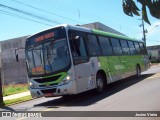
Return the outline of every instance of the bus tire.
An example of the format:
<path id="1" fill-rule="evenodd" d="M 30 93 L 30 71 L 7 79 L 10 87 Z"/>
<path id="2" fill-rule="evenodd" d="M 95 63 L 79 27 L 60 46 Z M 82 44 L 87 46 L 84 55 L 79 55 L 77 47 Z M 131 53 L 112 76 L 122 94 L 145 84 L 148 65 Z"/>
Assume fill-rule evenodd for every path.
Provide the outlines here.
<path id="1" fill-rule="evenodd" d="M 104 78 L 102 74 L 98 73 L 96 77 L 96 93 L 100 93 L 103 92 L 105 87 Z"/>
<path id="2" fill-rule="evenodd" d="M 140 78 L 141 74 L 141 70 L 139 65 L 137 65 L 136 68 L 136 77 L 139 78 Z"/>

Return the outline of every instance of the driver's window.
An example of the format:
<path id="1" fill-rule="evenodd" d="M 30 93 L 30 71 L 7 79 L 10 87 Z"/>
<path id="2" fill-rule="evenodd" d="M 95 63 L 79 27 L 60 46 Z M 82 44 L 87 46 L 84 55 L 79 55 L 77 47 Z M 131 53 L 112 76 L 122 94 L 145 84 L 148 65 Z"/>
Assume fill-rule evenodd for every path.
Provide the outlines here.
<path id="1" fill-rule="evenodd" d="M 84 35 L 80 32 L 74 31 L 70 31 L 69 34 L 70 45 L 73 58 L 74 64 L 77 65 L 75 64 L 79 64 L 83 63 L 88 62 L 89 59 L 88 59 L 87 55 L 85 42 L 83 36 Z"/>
<path id="2" fill-rule="evenodd" d="M 84 41 L 83 36 L 79 33 L 75 32 L 77 31 L 73 31 L 69 33 L 70 43 L 72 53 L 73 57 L 86 57 L 87 55 L 87 54 Z"/>

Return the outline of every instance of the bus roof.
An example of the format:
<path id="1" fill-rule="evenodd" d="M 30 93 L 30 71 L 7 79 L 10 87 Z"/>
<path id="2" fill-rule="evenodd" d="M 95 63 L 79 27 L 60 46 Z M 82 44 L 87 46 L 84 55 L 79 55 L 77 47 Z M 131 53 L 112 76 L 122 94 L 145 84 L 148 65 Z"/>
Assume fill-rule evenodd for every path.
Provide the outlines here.
<path id="1" fill-rule="evenodd" d="M 64 27 L 70 29 L 82 31 L 90 33 L 94 33 L 94 34 L 106 36 L 118 38 L 127 40 L 134 41 L 143 42 L 144 44 L 144 41 L 140 40 L 133 39 L 126 36 L 116 34 L 112 33 L 99 30 L 88 28 L 80 26 L 71 25 L 67 24 L 63 24 L 61 25 L 55 26 L 51 28 L 46 29 L 42 31 L 36 33 L 28 37 L 29 38 L 33 36 L 38 34 L 47 30 L 50 30 L 54 28 L 60 27 Z"/>
<path id="2" fill-rule="evenodd" d="M 104 31 L 94 29 L 82 27 L 83 26 L 77 26 L 69 25 L 68 24 L 69 28 L 76 30 L 84 31 L 85 32 L 94 33 L 94 34 L 106 36 L 113 37 L 117 38 L 122 39 L 133 41 L 143 42 L 144 44 L 144 41 L 140 40 L 133 39 L 126 36 L 116 34 Z"/>

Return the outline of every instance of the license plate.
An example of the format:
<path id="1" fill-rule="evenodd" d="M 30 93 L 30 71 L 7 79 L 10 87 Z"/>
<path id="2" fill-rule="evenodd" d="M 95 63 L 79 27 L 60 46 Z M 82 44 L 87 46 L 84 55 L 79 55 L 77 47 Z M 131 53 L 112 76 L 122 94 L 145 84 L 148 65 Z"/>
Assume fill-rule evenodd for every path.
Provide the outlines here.
<path id="1" fill-rule="evenodd" d="M 45 93 L 45 97 L 49 97 L 53 96 L 53 93 Z"/>

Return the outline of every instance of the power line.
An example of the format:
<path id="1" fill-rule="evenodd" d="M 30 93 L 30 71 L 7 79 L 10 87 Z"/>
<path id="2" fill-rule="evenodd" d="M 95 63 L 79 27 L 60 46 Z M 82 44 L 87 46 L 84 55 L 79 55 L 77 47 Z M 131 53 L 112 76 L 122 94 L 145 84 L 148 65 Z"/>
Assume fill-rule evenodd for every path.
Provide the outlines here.
<path id="1" fill-rule="evenodd" d="M 158 25 L 154 26 L 146 35 L 146 36 L 151 33 L 154 29 L 160 25 L 159 23 Z"/>
<path id="2" fill-rule="evenodd" d="M 0 13 L 4 14 L 15 17 L 24 19 L 30 21 L 42 24 L 49 26 L 53 26 L 50 24 L 48 24 L 41 22 L 31 19 L 23 17 L 19 15 L 14 14 L 10 12 L 2 10 L 0 10 Z"/>
<path id="3" fill-rule="evenodd" d="M 143 32 L 137 32 L 135 33 L 122 33 L 125 34 L 139 34 Z"/>
<path id="4" fill-rule="evenodd" d="M 76 8 L 73 6 L 69 4 L 64 3 L 63 2 L 63 6 L 65 4 L 66 8 L 69 8 L 67 10 L 70 8 L 74 9 L 74 12 L 75 10 L 78 16 L 79 19 L 79 11 L 81 14 L 80 19 L 88 20 L 86 19 L 90 20 L 93 20 L 93 17 L 95 19 L 96 18 L 100 19 L 100 17 L 95 15 L 94 13 L 94 15 L 90 13 L 85 11 L 78 8 Z M 49 6 L 53 8 L 54 7 L 55 8 L 56 7 L 57 8 L 57 6 L 53 6 L 55 5 L 55 1 L 54 3 L 53 0 L 48 0 L 46 4 L 46 1 L 44 0 L 40 0 L 42 1 L 37 1 L 43 3 L 43 6 L 45 3 L 45 6 Z M 64 7 L 58 7 L 59 10 L 61 8 L 64 9 L 66 9 Z M 105 20 L 105 21 L 107 20 L 101 17 L 101 20 Z M 83 22 L 82 24 L 84 24 Z M 74 13 L 75 15 L 75 12 Z"/>
<path id="5" fill-rule="evenodd" d="M 17 9 L 12 7 L 1 4 L 0 3 L 0 7 L 9 9 L 9 10 L 13 11 L 26 15 L 39 19 L 45 21 L 52 23 L 61 24 L 59 22 L 48 19 L 34 14 L 32 14 L 28 12 Z"/>
<path id="6" fill-rule="evenodd" d="M 78 21 L 77 21 L 63 16 L 56 14 L 52 12 L 49 12 L 43 9 L 38 8 L 24 3 L 14 0 L 10 0 L 12 1 L 23 5 L 37 10 L 47 13 L 60 17 L 64 19 L 65 19 L 78 23 L 76 22 L 81 23 L 83 23 Z"/>

